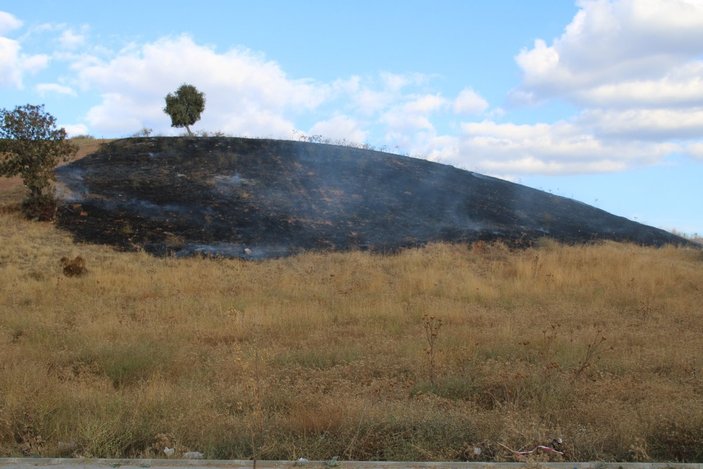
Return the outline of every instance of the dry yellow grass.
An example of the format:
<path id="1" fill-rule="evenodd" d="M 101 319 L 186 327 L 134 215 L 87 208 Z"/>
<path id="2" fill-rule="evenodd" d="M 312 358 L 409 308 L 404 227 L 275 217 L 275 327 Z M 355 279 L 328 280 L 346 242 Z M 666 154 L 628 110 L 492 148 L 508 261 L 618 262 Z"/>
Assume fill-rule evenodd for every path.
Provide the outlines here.
<path id="1" fill-rule="evenodd" d="M 515 449 L 563 437 L 568 460 L 703 460 L 703 255 L 699 251 L 673 248 L 653 249 L 610 243 L 594 246 L 564 246 L 546 242 L 536 249 L 510 251 L 500 245 L 434 245 L 386 257 L 364 253 L 314 254 L 257 263 L 229 260 L 153 258 L 141 253 L 120 253 L 105 247 L 73 244 L 70 238 L 50 225 L 25 221 L 12 207 L 20 192 L 4 192 L 0 201 L 0 394 L 0 456 L 160 457 L 164 446 L 204 452 L 208 458 L 326 459 L 451 460 L 473 458 L 473 448 L 480 447 L 482 460 L 513 460 L 503 445 Z M 440 319 L 433 370 L 429 369 L 423 318 L 427 314 Z M 60 257 L 85 257 L 88 275 L 72 278 L 62 276 Z"/>

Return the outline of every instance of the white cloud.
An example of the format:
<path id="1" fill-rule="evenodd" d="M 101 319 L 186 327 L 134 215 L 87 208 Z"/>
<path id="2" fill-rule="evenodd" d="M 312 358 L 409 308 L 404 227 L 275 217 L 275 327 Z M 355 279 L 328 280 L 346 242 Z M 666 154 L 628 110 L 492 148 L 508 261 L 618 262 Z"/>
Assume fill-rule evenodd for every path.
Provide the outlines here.
<path id="1" fill-rule="evenodd" d="M 19 42 L 5 37 L 0 37 L 0 86 L 11 86 L 17 88 L 23 88 L 23 77 L 25 73 L 34 73 L 46 67 L 49 61 L 49 57 L 45 55 L 35 55 L 27 56 L 20 53 L 21 47 Z"/>
<path id="2" fill-rule="evenodd" d="M 534 41 L 534 47 L 529 50 L 524 49 L 516 57 L 516 61 L 523 71 L 523 77 L 524 83 L 528 86 L 554 80 L 554 74 L 559 72 L 559 54 L 554 47 L 548 47 L 543 39 L 538 39 Z"/>
<path id="3" fill-rule="evenodd" d="M 567 173 L 620 171 L 636 165 L 649 164 L 670 153 L 678 150 L 680 146 L 670 143 L 656 143 L 630 140 L 612 141 L 603 140 L 583 126 L 562 120 L 553 124 L 540 123 L 534 124 L 502 124 L 491 121 L 461 124 L 462 132 L 458 144 L 459 151 L 448 152 L 448 162 L 472 170 L 501 176 L 528 173 L 552 174 Z"/>
<path id="4" fill-rule="evenodd" d="M 362 143 L 368 141 L 369 133 L 361 123 L 375 122 L 386 128 L 376 134 L 408 132 L 418 129 L 432 131 L 430 115 L 445 110 L 451 104 L 438 93 L 418 93 L 419 89 L 428 83 L 428 77 L 420 74 L 395 74 L 383 72 L 374 77 L 353 76 L 328 82 L 289 78 L 277 63 L 251 51 L 241 48 L 219 51 L 198 44 L 186 35 L 175 38 L 164 38 L 148 44 L 129 46 L 106 61 L 93 56 L 78 56 L 73 65 L 83 91 L 96 90 L 101 94 L 101 102 L 90 109 L 86 116 L 87 122 L 97 134 L 129 134 L 145 126 L 161 133 L 172 134 L 181 132 L 170 128 L 170 120 L 162 111 L 165 95 L 184 83 L 190 83 L 206 94 L 206 107 L 201 120 L 194 127 L 236 135 L 291 138 L 297 129 L 296 120 L 306 120 L 312 123 L 307 133 Z"/>
<path id="5" fill-rule="evenodd" d="M 380 72 L 380 78 L 384 88 L 385 89 L 391 92 L 400 92 L 405 87 L 421 85 L 428 82 L 429 76 L 420 73 L 402 74 L 387 72 Z"/>
<path id="6" fill-rule="evenodd" d="M 124 134 L 133 133 L 144 127 L 152 127 L 148 124 L 162 117 L 159 109 L 152 106 L 147 106 L 130 96 L 118 93 L 104 93 L 101 97 L 102 101 L 99 105 L 92 107 L 87 113 L 86 118 L 92 133 L 99 135 Z"/>
<path id="7" fill-rule="evenodd" d="M 703 161 L 703 142 L 695 142 L 697 143 L 692 143 L 685 146 L 684 151 L 688 155 L 700 160 Z"/>
<path id="8" fill-rule="evenodd" d="M 162 111 L 165 95 L 184 83 L 193 84 L 206 95 L 206 108 L 199 125 L 212 130 L 220 130 L 240 135 L 255 135 L 278 136 L 290 136 L 295 127 L 288 116 L 316 108 L 325 98 L 329 91 L 328 87 L 306 80 L 289 79 L 276 63 L 245 49 L 233 49 L 220 53 L 209 47 L 198 45 L 187 35 L 123 49 L 111 60 L 84 60 L 75 64 L 83 88 L 100 90 L 103 96 L 102 102 L 89 111 L 88 118 L 91 126 L 99 132 L 117 132 L 128 133 L 146 125 L 158 131 L 167 131 L 171 120 Z"/>
<path id="9" fill-rule="evenodd" d="M 522 83 L 510 93 L 512 103 L 531 104 L 552 99 L 564 99 L 582 108 L 573 115 L 559 122 L 528 125 L 498 124 L 492 121 L 463 125 L 462 149 L 475 155 L 471 162 L 478 167 L 494 171 L 540 173 L 614 171 L 654 162 L 671 153 L 686 151 L 695 156 L 698 141 L 703 133 L 703 48 L 703 1 L 696 0 L 581 0 L 579 11 L 561 35 L 550 43 L 538 38 L 531 48 L 522 50 L 514 59 L 522 71 Z"/>
<path id="10" fill-rule="evenodd" d="M 23 88 L 23 78 L 25 73 L 34 73 L 46 67 L 49 61 L 49 57 L 43 54 L 31 55 L 26 55 L 21 53 L 21 45 L 19 41 L 3 36 L 8 33 L 22 26 L 22 22 L 9 13 L 0 11 L 0 86 L 8 86 L 16 88 Z"/>
<path id="11" fill-rule="evenodd" d="M 385 72 L 380 72 L 377 77 L 364 77 L 354 76 L 345 80 L 337 80 L 329 87 L 326 98 L 342 100 L 341 105 L 350 109 L 354 112 L 369 116 L 387 111 L 390 107 L 397 107 L 400 103 L 409 101 L 418 96 L 417 88 L 429 82 L 429 76 L 415 73 L 407 74 L 396 74 Z"/>
<path id="12" fill-rule="evenodd" d="M 417 112 L 408 112 L 402 104 L 387 111 L 381 115 L 379 122 L 386 127 L 386 140 L 392 140 L 398 135 L 406 134 L 409 136 L 420 131 L 434 131 L 434 126 L 427 112 L 415 111 Z"/>
<path id="13" fill-rule="evenodd" d="M 418 134 L 402 135 L 394 141 L 389 143 L 393 145 L 399 143 L 405 151 L 412 156 L 429 160 L 445 164 L 451 164 L 461 167 L 467 167 L 465 163 L 469 163 L 460 152 L 460 140 L 457 136 L 451 135 L 438 135 L 433 131 L 423 132 Z"/>
<path id="14" fill-rule="evenodd" d="M 386 126 L 388 134 L 411 134 L 418 131 L 425 130 L 433 130 L 434 127 L 429 117 L 420 113 L 405 113 L 401 107 L 387 112 L 381 117 L 380 122 Z"/>
<path id="15" fill-rule="evenodd" d="M 0 86 L 7 85 L 17 87 L 21 86 L 22 78 L 21 68 L 19 65 L 21 61 L 19 56 L 20 46 L 18 42 L 4 37 L 0 37 Z"/>
<path id="16" fill-rule="evenodd" d="M 594 98 L 612 93 L 614 84 L 647 83 L 650 91 L 658 86 L 665 88 L 671 83 L 671 71 L 686 66 L 693 59 L 703 53 L 703 2 L 696 0 L 584 0 L 579 3 L 581 8 L 562 35 L 549 45 L 542 39 L 536 40 L 532 48 L 522 50 L 515 58 L 523 73 L 523 83 L 518 89 L 518 94 L 535 96 L 542 99 L 557 96 L 580 99 L 587 103 L 592 94 Z M 657 86 L 659 80 L 666 82 Z M 630 97 L 639 97 L 637 93 Z"/>
<path id="17" fill-rule="evenodd" d="M 23 23 L 21 21 L 11 14 L 0 10 L 0 35 L 3 35 L 21 27 Z"/>
<path id="18" fill-rule="evenodd" d="M 386 91 L 370 89 L 365 87 L 358 90 L 353 97 L 356 104 L 356 108 L 361 112 L 367 115 L 371 115 L 380 111 L 388 106 L 396 99 L 393 94 Z"/>
<path id="19" fill-rule="evenodd" d="M 464 88 L 459 94 L 454 101 L 453 105 L 453 109 L 456 114 L 479 114 L 485 111 L 489 106 L 488 102 L 472 89 L 470 88 Z"/>
<path id="20" fill-rule="evenodd" d="M 703 81 L 700 72 L 687 77 L 676 79 L 669 77 L 665 77 L 659 80 L 635 80 L 604 84 L 591 88 L 575 92 L 574 97 L 579 101 L 587 103 L 593 106 L 604 107 L 659 107 L 698 106 L 703 105 Z"/>
<path id="21" fill-rule="evenodd" d="M 89 135 L 88 127 L 84 124 L 63 124 L 58 126 L 64 129 L 69 137 L 75 137 L 81 135 Z"/>
<path id="22" fill-rule="evenodd" d="M 437 136 L 436 130 L 433 121 L 433 117 L 445 111 L 449 106 L 449 101 L 439 94 L 411 94 L 397 96 L 380 115 L 377 122 L 384 127 L 384 140 L 389 147 L 402 147 L 414 152 L 424 152 L 430 150 L 426 144 Z"/>
<path id="23" fill-rule="evenodd" d="M 44 54 L 35 54 L 37 55 L 25 56 L 20 56 L 19 66 L 23 72 L 35 73 L 45 68 L 48 64 L 50 60 L 49 56 Z"/>
<path id="24" fill-rule="evenodd" d="M 408 113 L 419 114 L 428 114 L 439 110 L 448 103 L 440 94 L 428 94 L 426 95 L 418 96 L 413 98 L 403 105 L 403 110 Z"/>
<path id="25" fill-rule="evenodd" d="M 35 89 L 41 97 L 52 93 L 72 96 L 76 96 L 75 90 L 68 86 L 62 85 L 55 83 L 40 83 L 35 86 Z"/>
<path id="26" fill-rule="evenodd" d="M 703 136 L 703 107 L 698 108 L 673 109 L 646 109 L 612 110 L 594 109 L 585 111 L 574 121 L 604 138 L 614 138 L 648 141 L 657 140 L 662 141 L 682 139 L 697 139 Z"/>
<path id="27" fill-rule="evenodd" d="M 522 84 L 512 93 L 512 99 L 528 103 L 562 97 L 581 107 L 571 116 L 558 121 L 529 124 L 500 123 L 492 119 L 509 120 L 510 116 L 503 108 L 485 115 L 482 122 L 451 123 L 451 113 L 466 116 L 485 113 L 490 107 L 488 102 L 471 88 L 466 86 L 452 101 L 433 91 L 419 93 L 413 89 L 421 81 L 388 75 L 376 86 L 358 78 L 348 89 L 352 99 L 369 119 L 382 126 L 386 144 L 391 147 L 398 145 L 418 156 L 504 177 L 530 173 L 546 174 L 620 171 L 639 165 L 651 164 L 672 153 L 686 151 L 681 139 L 696 142 L 703 130 L 703 62 L 696 58 L 703 52 L 703 2 L 635 0 L 596 0 L 579 2 L 580 10 L 561 36 L 549 44 L 543 40 L 536 40 L 533 48 L 521 52 L 515 59 L 523 72 Z M 449 120 L 447 129 L 460 128 L 459 134 L 441 135 L 437 122 Z M 690 143 L 689 154 L 702 154 L 702 150 Z"/>
<path id="28" fill-rule="evenodd" d="M 359 123 L 354 119 L 345 115 L 335 115 L 329 119 L 315 123 L 311 128 L 308 135 L 318 135 L 335 140 L 345 140 L 352 143 L 362 144 L 367 142 L 367 132 L 362 129 Z"/>
<path id="29" fill-rule="evenodd" d="M 84 35 L 79 33 L 74 32 L 72 29 L 65 29 L 59 38 L 59 42 L 61 46 L 67 49 L 74 49 L 85 44 L 86 39 Z"/>

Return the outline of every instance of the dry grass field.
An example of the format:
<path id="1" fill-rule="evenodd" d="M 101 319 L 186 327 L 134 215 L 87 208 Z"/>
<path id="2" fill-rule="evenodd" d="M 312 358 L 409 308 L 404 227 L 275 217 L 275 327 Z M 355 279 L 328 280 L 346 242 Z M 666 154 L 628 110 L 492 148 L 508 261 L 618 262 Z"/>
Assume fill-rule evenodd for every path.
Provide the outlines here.
<path id="1" fill-rule="evenodd" d="M 566 246 L 545 242 L 537 248 L 513 252 L 500 245 L 434 245 L 389 256 L 360 253 L 314 253 L 258 263 L 233 260 L 154 258 L 142 253 L 121 253 L 102 246 L 73 244 L 69 236 L 48 224 L 24 221 L 17 210 L 21 189 L 5 182 L 0 198 L 0 456 L 164 457 L 163 447 L 202 452 L 208 458 L 310 459 L 397 460 L 514 460 L 511 451 L 562 438 L 565 460 L 703 461 L 703 252 L 679 248 L 656 249 L 611 243 L 589 246 Z M 86 259 L 87 275 L 64 277 L 59 259 L 78 255 Z"/>

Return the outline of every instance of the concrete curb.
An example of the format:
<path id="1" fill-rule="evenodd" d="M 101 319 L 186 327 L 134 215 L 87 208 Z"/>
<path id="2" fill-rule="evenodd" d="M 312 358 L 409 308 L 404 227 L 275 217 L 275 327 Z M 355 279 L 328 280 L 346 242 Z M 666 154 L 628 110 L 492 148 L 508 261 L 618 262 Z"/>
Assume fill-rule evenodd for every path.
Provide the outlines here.
<path id="1" fill-rule="evenodd" d="M 532 462 L 519 463 L 463 462 L 392 462 L 370 461 L 311 461 L 301 464 L 294 461 L 256 461 L 256 468 L 266 469 L 275 468 L 313 468 L 386 469 L 406 468 L 413 469 L 516 469 L 524 468 L 542 469 L 703 469 L 703 463 L 625 463 L 581 462 L 542 463 Z M 29 469 L 38 468 L 61 469 L 118 469 L 143 469 L 147 468 L 164 469 L 209 469 L 229 469 L 254 468 L 253 460 L 179 460 L 157 459 L 81 459 L 59 458 L 0 458 L 0 469 Z"/>

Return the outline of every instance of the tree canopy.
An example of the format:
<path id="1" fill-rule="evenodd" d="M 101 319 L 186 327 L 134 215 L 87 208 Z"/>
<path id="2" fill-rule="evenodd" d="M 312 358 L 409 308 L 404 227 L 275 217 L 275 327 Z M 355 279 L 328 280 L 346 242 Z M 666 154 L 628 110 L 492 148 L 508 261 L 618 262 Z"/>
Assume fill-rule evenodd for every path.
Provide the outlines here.
<path id="1" fill-rule="evenodd" d="M 28 105 L 18 106 L 12 111 L 4 109 L 0 110 L 0 176 L 20 176 L 29 193 L 23 204 L 26 213 L 31 216 L 41 218 L 50 218 L 46 211 L 55 207 L 52 183 L 55 178 L 53 170 L 58 163 L 66 160 L 76 153 L 77 147 L 66 139 L 66 131 L 62 128 L 56 128 L 56 118 L 44 110 L 44 105 Z"/>
<path id="2" fill-rule="evenodd" d="M 185 127 L 189 135 L 193 135 L 189 127 L 198 121 L 205 107 L 205 98 L 203 93 L 197 90 L 197 88 L 189 84 L 182 84 L 174 94 L 169 93 L 165 98 L 166 104 L 164 111 L 171 117 L 172 127 Z"/>

